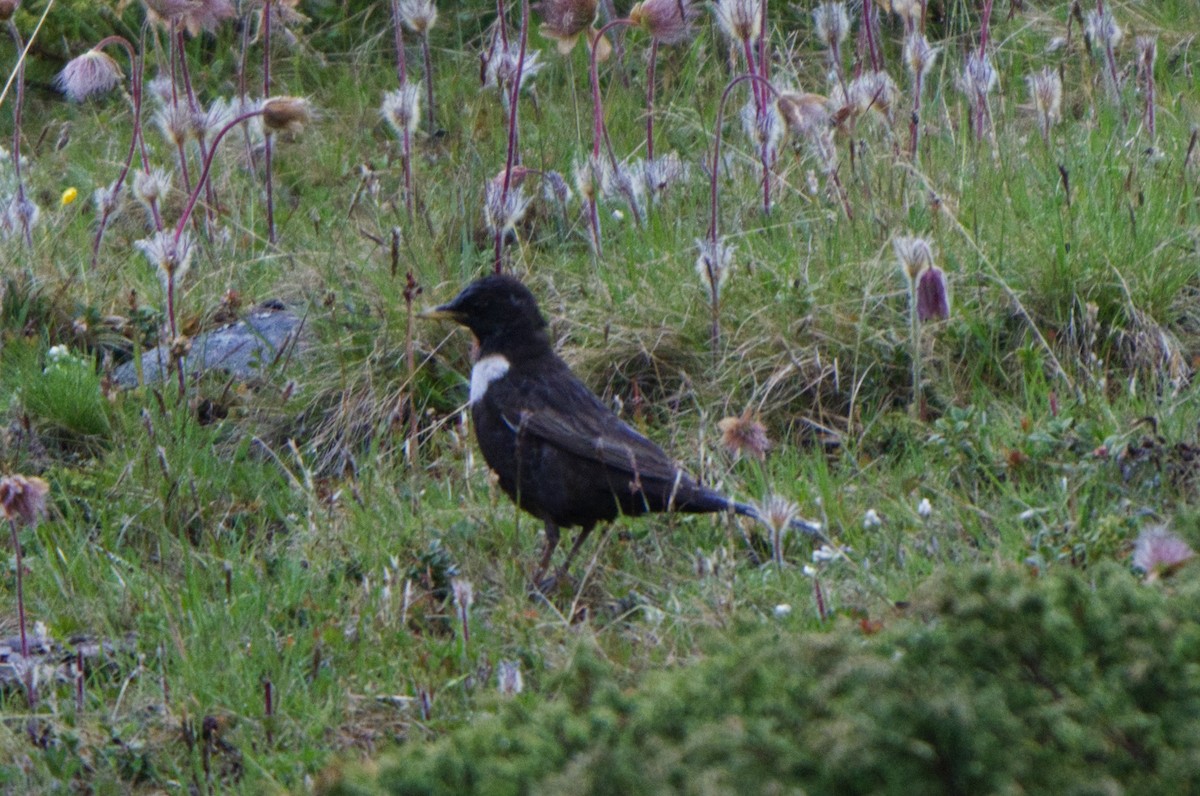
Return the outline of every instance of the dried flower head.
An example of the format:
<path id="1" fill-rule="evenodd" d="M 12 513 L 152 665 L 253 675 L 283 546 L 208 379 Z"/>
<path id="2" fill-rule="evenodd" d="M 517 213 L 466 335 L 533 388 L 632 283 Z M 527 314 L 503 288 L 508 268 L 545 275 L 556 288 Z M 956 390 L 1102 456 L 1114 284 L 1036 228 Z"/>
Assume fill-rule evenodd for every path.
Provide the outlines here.
<path id="1" fill-rule="evenodd" d="M 959 87 L 962 92 L 972 99 L 985 96 L 995 89 L 998 83 L 998 76 L 987 54 L 981 54 L 973 50 L 967 57 L 962 74 L 959 80 Z"/>
<path id="2" fill-rule="evenodd" d="M 9 235 L 32 230 L 40 219 L 40 207 L 23 192 L 18 192 L 12 196 L 6 207 L 0 222 L 5 233 Z"/>
<path id="3" fill-rule="evenodd" d="M 1027 75 L 1026 80 L 1035 110 L 1039 127 L 1044 138 L 1048 137 L 1051 128 L 1061 120 L 1061 107 L 1063 90 L 1061 78 L 1055 69 L 1047 67 L 1037 72 Z"/>
<path id="4" fill-rule="evenodd" d="M 519 694 L 523 691 L 523 679 L 519 661 L 512 661 L 504 660 L 499 662 L 497 669 L 497 686 L 500 694 L 507 697 Z"/>
<path id="5" fill-rule="evenodd" d="M 184 14 L 194 10 L 200 6 L 200 0 L 142 0 L 152 20 L 160 22 L 167 22 L 180 19 Z"/>
<path id="6" fill-rule="evenodd" d="M 1164 575 L 1171 575 L 1182 566 L 1195 557 L 1195 552 L 1182 538 L 1160 525 L 1156 525 L 1148 528 L 1141 533 L 1136 541 L 1133 556 L 1133 566 L 1146 573 L 1149 581 Z"/>
<path id="7" fill-rule="evenodd" d="M 262 118 L 265 128 L 271 132 L 286 132 L 298 134 L 312 121 L 312 113 L 310 103 L 305 99 L 300 97 L 286 96 L 279 96 L 266 99 L 262 105 Z"/>
<path id="8" fill-rule="evenodd" d="M 940 51 L 939 48 L 932 47 L 925 36 L 914 29 L 905 38 L 903 54 L 906 66 L 911 78 L 915 81 L 924 79 L 932 68 Z"/>
<path id="9" fill-rule="evenodd" d="M 230 122 L 240 114 L 241 103 L 237 100 L 231 100 L 224 97 L 217 97 L 210 102 L 207 109 L 200 113 L 195 120 L 195 134 L 199 140 L 207 140 L 215 136 Z"/>
<path id="10" fill-rule="evenodd" d="M 889 74 L 883 71 L 864 72 L 852 80 L 843 92 L 841 86 L 834 86 L 832 100 L 840 115 L 859 116 L 873 110 L 883 115 L 890 123 L 894 109 L 899 98 L 899 89 Z"/>
<path id="11" fill-rule="evenodd" d="M 920 20 L 922 12 L 922 5 L 921 0 L 892 0 L 891 5 L 891 10 L 904 21 L 907 27 L 911 29 L 916 26 Z"/>
<path id="12" fill-rule="evenodd" d="M 714 299 L 719 297 L 721 289 L 727 280 L 732 266 L 733 248 L 722 240 L 714 241 L 707 239 L 697 239 L 696 243 L 699 251 L 695 266 L 697 272 L 703 283 L 713 295 Z"/>
<path id="13" fill-rule="evenodd" d="M 163 168 L 155 168 L 148 171 L 137 171 L 133 181 L 133 194 L 152 214 L 154 209 L 170 189 L 171 181 L 171 174 Z"/>
<path id="14" fill-rule="evenodd" d="M 214 32 L 222 21 L 233 18 L 236 13 L 230 0 L 143 0 L 151 20 L 163 23 L 175 22 L 181 25 L 191 36 L 196 36 L 203 32 Z"/>
<path id="15" fill-rule="evenodd" d="M 20 5 L 20 0 L 0 0 L 0 22 L 6 22 L 13 16 Z"/>
<path id="16" fill-rule="evenodd" d="M 543 198 L 548 202 L 552 202 L 564 206 L 570 201 L 572 193 L 570 187 L 561 173 L 551 170 L 546 170 L 542 175 Z"/>
<path id="17" fill-rule="evenodd" d="M 832 49 L 841 44 L 848 36 L 850 24 L 845 2 L 822 2 L 813 10 L 812 15 L 816 37 L 825 47 Z"/>
<path id="18" fill-rule="evenodd" d="M 400 18 L 405 27 L 412 31 L 424 36 L 436 23 L 438 12 L 433 0 L 400 0 L 398 10 Z"/>
<path id="19" fill-rule="evenodd" d="M 754 100 L 750 100 L 741 108 L 740 117 L 744 134 L 765 154 L 768 162 L 773 162 L 777 156 L 779 146 L 786 128 L 784 121 L 775 103 L 766 104 L 760 112 Z"/>
<path id="20" fill-rule="evenodd" d="M 1085 13 L 1084 34 L 1094 46 L 1116 48 L 1123 37 L 1123 31 L 1111 13 L 1107 9 L 1099 10 L 1092 9 Z"/>
<path id="21" fill-rule="evenodd" d="M 538 30 L 544 36 L 555 41 L 559 53 L 565 55 L 572 51 L 581 35 L 587 32 L 590 43 L 597 48 L 596 56 L 598 60 L 604 60 L 610 54 L 611 46 L 606 40 L 597 40 L 597 32 L 593 24 L 596 18 L 598 4 L 597 0 L 542 0 L 532 6 L 541 16 L 543 21 Z"/>
<path id="22" fill-rule="evenodd" d="M 385 93 L 381 108 L 381 115 L 398 137 L 403 138 L 406 132 L 411 135 L 420 123 L 421 82 L 406 81 L 399 89 Z"/>
<path id="23" fill-rule="evenodd" d="M 761 33 L 762 15 L 762 7 L 761 0 L 718 0 L 713 7 L 720 31 L 739 44 L 756 40 Z"/>
<path id="24" fill-rule="evenodd" d="M 652 38 L 665 45 L 672 45 L 684 42 L 691 37 L 693 24 L 700 14 L 692 0 L 643 0 L 632 7 L 629 13 L 629 18 L 632 23 L 643 28 Z"/>
<path id="25" fill-rule="evenodd" d="M 102 186 L 95 189 L 92 195 L 92 201 L 98 215 L 103 216 L 110 216 L 116 213 L 120 206 L 121 194 L 115 182 L 106 186 Z"/>
<path id="26" fill-rule="evenodd" d="M 39 478 L 19 475 L 11 475 L 0 478 L 0 508 L 3 512 L 5 519 L 18 524 L 31 525 L 45 512 L 46 499 L 49 489 L 48 483 Z"/>
<path id="27" fill-rule="evenodd" d="M 610 181 L 609 174 L 611 167 L 607 159 L 589 155 L 587 159 L 575 161 L 573 165 L 573 175 L 576 191 L 584 201 L 596 201 L 599 197 L 603 186 Z"/>
<path id="28" fill-rule="evenodd" d="M 471 582 L 463 578 L 457 577 L 451 579 L 452 590 L 455 602 L 461 611 L 466 611 L 473 605 L 474 597 L 473 586 Z"/>
<path id="29" fill-rule="evenodd" d="M 931 244 L 927 239 L 917 236 L 897 236 L 892 240 L 894 250 L 903 272 L 911 284 L 915 284 L 917 278 L 925 268 L 933 266 L 933 253 Z"/>
<path id="30" fill-rule="evenodd" d="M 1152 76 L 1157 57 L 1157 37 L 1152 35 L 1144 35 L 1135 37 L 1135 47 L 1138 70 L 1145 76 Z"/>
<path id="31" fill-rule="evenodd" d="M 771 445 L 765 427 L 758 418 L 748 411 L 739 416 L 732 416 L 724 418 L 718 422 L 717 426 L 721 433 L 721 445 L 738 460 L 744 455 L 763 461 Z"/>
<path id="32" fill-rule="evenodd" d="M 189 270 L 194 251 L 194 247 L 189 233 L 183 231 L 177 243 L 173 232 L 169 230 L 155 232 L 150 238 L 135 241 L 134 245 L 143 253 L 151 265 L 155 267 L 165 290 L 173 283 L 179 283 Z"/>
<path id="33" fill-rule="evenodd" d="M 645 176 L 645 161 L 635 160 L 614 165 L 608 161 L 601 172 L 600 194 L 602 198 L 625 201 L 635 213 L 640 215 L 643 211 L 647 192 L 647 184 Z"/>
<path id="34" fill-rule="evenodd" d="M 514 230 L 524 217 L 530 204 L 530 198 L 525 195 L 523 186 L 511 183 L 506 195 L 503 188 L 503 174 L 499 178 L 489 181 L 485 190 L 485 223 L 490 234 L 506 234 Z"/>
<path id="35" fill-rule="evenodd" d="M 155 102 L 160 106 L 172 104 L 172 82 L 170 76 L 166 74 L 160 73 L 150 80 L 145 82 L 143 87 L 146 98 Z"/>
<path id="36" fill-rule="evenodd" d="M 918 278 L 916 287 L 917 309 L 918 319 L 922 322 L 933 320 L 946 320 L 949 316 L 949 300 L 946 280 L 944 272 L 936 266 L 931 266 L 922 272 Z"/>
<path id="37" fill-rule="evenodd" d="M 539 59 L 539 52 L 535 50 L 526 51 L 523 62 L 520 57 L 520 49 L 518 43 L 510 42 L 507 48 L 497 43 L 491 52 L 485 53 L 484 62 L 484 87 L 503 89 L 510 87 L 517 76 L 518 64 L 521 65 L 520 82 L 523 89 L 528 87 L 532 79 L 544 66 Z M 500 93 L 506 108 L 509 100 L 509 92 L 505 90 Z"/>
<path id="38" fill-rule="evenodd" d="M 170 143 L 177 147 L 183 146 L 194 129 L 192 115 L 185 105 L 167 103 L 159 107 L 153 114 L 153 121 Z"/>
<path id="39" fill-rule="evenodd" d="M 647 193 L 653 196 L 658 195 L 666 191 L 673 185 L 685 182 L 690 175 L 690 170 L 687 164 L 683 162 L 678 153 L 671 151 L 664 155 L 657 155 L 655 159 L 642 162 L 641 167 L 641 172 Z"/>
<path id="40" fill-rule="evenodd" d="M 92 49 L 71 60 L 56 77 L 55 84 L 71 101 L 79 102 L 89 97 L 109 92 L 121 83 L 123 74 L 117 62 L 110 56 L 101 50 Z"/>

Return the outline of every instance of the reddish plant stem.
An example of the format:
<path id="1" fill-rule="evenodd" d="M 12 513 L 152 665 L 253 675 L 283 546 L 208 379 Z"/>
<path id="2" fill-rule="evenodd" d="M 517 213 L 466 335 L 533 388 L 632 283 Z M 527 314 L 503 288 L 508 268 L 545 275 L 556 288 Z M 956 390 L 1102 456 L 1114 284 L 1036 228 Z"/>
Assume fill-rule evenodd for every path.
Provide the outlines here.
<path id="1" fill-rule="evenodd" d="M 266 200 L 268 235 L 268 240 L 273 246 L 276 242 L 276 232 L 273 203 L 273 158 L 272 135 L 268 130 L 264 137 L 264 174 L 266 185 Z M 267 0 L 264 7 L 263 22 L 263 100 L 271 96 L 270 54 L 271 40 L 270 36 L 271 26 L 271 0 Z M 207 182 L 207 174 L 211 158 L 205 157 L 205 175 L 202 183 Z"/>
<path id="2" fill-rule="evenodd" d="M 117 45 L 124 49 L 130 61 L 131 69 L 131 88 L 133 117 L 133 134 L 130 145 L 130 149 L 113 188 L 114 194 L 118 194 L 123 186 L 131 166 L 134 153 L 140 148 L 143 167 L 149 173 L 149 159 L 142 130 L 141 112 L 143 92 L 143 61 L 127 39 L 118 35 L 110 35 L 99 42 L 91 49 L 99 51 L 110 45 Z M 96 233 L 93 239 L 91 265 L 93 269 L 98 265 L 98 253 L 111 213 L 107 208 L 101 216 Z M 157 231 L 162 229 L 162 221 L 156 205 L 152 209 L 152 216 Z"/>
<path id="3" fill-rule="evenodd" d="M 24 601 L 23 578 L 23 559 L 15 517 L 9 520 L 14 551 L 16 571 L 16 588 L 18 620 L 21 644 L 22 663 L 24 684 L 27 692 L 27 698 L 30 708 L 36 707 L 38 701 L 33 679 L 34 666 L 30 659 L 30 654 L 27 636 L 27 620 Z"/>
<path id="4" fill-rule="evenodd" d="M 725 106 L 732 89 L 741 83 L 747 81 L 752 81 L 763 86 L 772 94 L 777 94 L 776 90 L 767 80 L 756 74 L 744 74 L 735 78 L 728 83 L 723 92 L 719 103 L 716 121 L 713 160 L 711 172 L 710 201 L 710 224 L 705 236 L 714 244 L 718 241 L 718 182 L 721 135 Z"/>
<path id="5" fill-rule="evenodd" d="M 659 42 L 657 38 L 652 38 L 647 71 L 647 100 L 646 143 L 647 161 L 652 163 L 654 159 L 654 146 L 653 141 L 655 94 L 656 90 L 655 73 Z"/>
<path id="6" fill-rule="evenodd" d="M 32 249 L 32 235 L 26 208 L 26 197 L 20 165 L 21 126 L 24 95 L 24 43 L 15 22 L 9 19 L 8 24 L 17 57 L 16 95 L 13 107 L 13 129 L 11 158 L 13 165 L 16 184 L 16 199 L 22 226 L 24 239 L 28 248 Z"/>
<path id="7" fill-rule="evenodd" d="M 593 137 L 592 160 L 588 166 L 594 170 L 594 164 L 598 162 L 601 152 L 601 142 L 607 140 L 607 130 L 605 124 L 598 73 L 597 50 L 600 39 L 608 32 L 620 26 L 632 24 L 629 19 L 614 19 L 602 27 L 590 43 L 589 58 L 589 83 L 592 96 L 593 116 Z M 591 174 L 594 183 L 592 195 L 588 199 L 588 216 L 591 230 L 594 253 L 598 256 L 602 255 L 597 197 L 599 190 L 599 174 Z M 609 156 L 615 168 L 616 160 L 610 144 Z"/>
<path id="8" fill-rule="evenodd" d="M 508 135 L 505 167 L 501 191 L 500 205 L 502 209 L 507 206 L 507 199 L 511 189 L 513 168 L 519 163 L 518 144 L 519 97 L 527 45 L 529 16 L 529 0 L 521 0 L 521 23 L 519 36 L 518 57 L 515 73 L 511 81 L 511 87 L 509 99 Z M 500 223 L 495 232 L 493 269 L 498 275 L 503 269 L 503 248 L 505 225 Z M 506 49 L 502 57 L 508 57 Z"/>

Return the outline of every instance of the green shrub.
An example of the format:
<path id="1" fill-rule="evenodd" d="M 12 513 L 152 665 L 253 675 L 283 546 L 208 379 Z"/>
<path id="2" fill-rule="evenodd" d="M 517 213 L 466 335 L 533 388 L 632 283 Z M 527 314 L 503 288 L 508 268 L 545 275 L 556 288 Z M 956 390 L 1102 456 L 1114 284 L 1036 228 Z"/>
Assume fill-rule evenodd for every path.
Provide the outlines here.
<path id="1" fill-rule="evenodd" d="M 1192 582 L 1173 592 L 1142 584 L 1115 564 L 1083 572 L 1067 571 L 1035 580 L 1019 572 L 982 570 L 946 578 L 916 603 L 917 607 L 872 636 L 848 621 L 827 634 L 747 627 L 697 665 L 651 676 L 634 691 L 623 691 L 610 667 L 586 656 L 570 673 L 560 698 L 543 705 L 525 697 L 433 743 L 410 742 L 368 774 L 344 776 L 330 793 L 730 793 L 1010 793 L 1187 792 L 1200 786 L 1200 739 L 1194 730 L 1200 704 L 1200 591 Z"/>

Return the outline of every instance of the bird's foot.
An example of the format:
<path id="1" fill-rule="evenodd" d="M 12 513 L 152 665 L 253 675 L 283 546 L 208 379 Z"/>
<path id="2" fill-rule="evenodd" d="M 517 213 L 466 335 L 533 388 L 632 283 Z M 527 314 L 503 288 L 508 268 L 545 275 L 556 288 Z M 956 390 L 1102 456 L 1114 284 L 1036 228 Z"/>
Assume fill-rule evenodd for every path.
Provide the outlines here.
<path id="1" fill-rule="evenodd" d="M 566 590 L 570 592 L 576 588 L 576 581 L 566 573 L 561 570 L 553 574 L 535 579 L 531 584 L 530 597 L 535 599 L 539 597 L 549 598 Z"/>

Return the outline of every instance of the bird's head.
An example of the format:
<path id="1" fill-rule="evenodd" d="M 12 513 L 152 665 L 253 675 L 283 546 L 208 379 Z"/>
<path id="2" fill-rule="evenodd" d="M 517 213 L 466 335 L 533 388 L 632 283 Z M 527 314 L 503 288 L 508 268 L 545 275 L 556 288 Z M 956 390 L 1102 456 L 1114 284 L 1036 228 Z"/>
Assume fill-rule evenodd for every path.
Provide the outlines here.
<path id="1" fill-rule="evenodd" d="M 519 344 L 535 338 L 543 338 L 547 324 L 539 310 L 534 296 L 518 279 L 506 275 L 492 275 L 470 283 L 452 301 L 420 314 L 424 318 L 452 320 L 470 329 L 485 350 L 510 344 Z"/>

